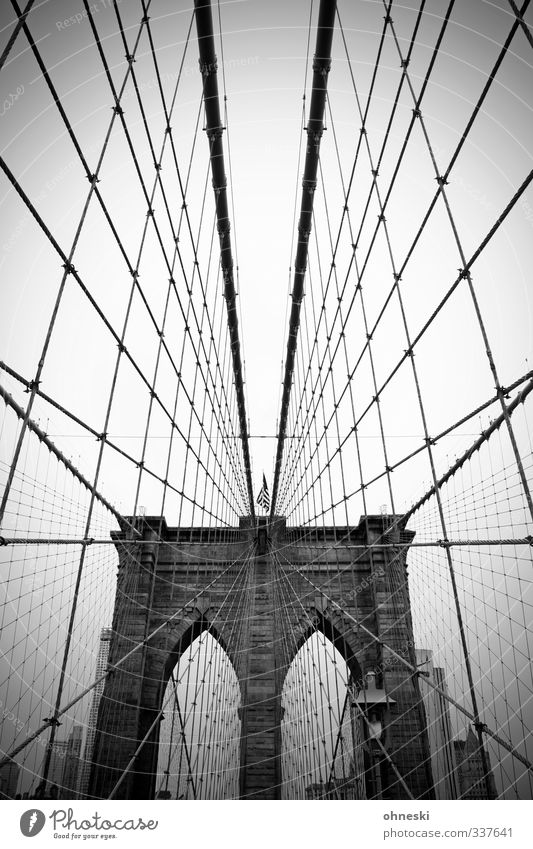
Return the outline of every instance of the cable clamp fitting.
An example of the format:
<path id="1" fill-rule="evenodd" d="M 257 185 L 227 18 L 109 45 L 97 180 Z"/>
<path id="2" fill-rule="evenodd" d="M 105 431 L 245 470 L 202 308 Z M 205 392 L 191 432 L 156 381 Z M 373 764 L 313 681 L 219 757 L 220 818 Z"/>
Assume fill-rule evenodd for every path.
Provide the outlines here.
<path id="1" fill-rule="evenodd" d="M 308 179 L 302 179 L 302 188 L 312 195 L 316 191 L 317 182 L 316 180 Z"/>
<path id="2" fill-rule="evenodd" d="M 0 547 L 7 546 L 8 544 L 6 540 L 3 536 L 0 536 Z"/>
<path id="3" fill-rule="evenodd" d="M 497 386 L 496 388 L 496 392 L 497 396 L 500 400 L 505 399 L 509 400 L 510 396 L 509 392 L 505 387 L 501 386 Z"/>
<path id="4" fill-rule="evenodd" d="M 314 143 L 315 148 L 317 152 L 319 151 L 321 139 L 324 131 L 323 127 L 317 130 L 313 130 L 309 126 L 305 129 L 308 135 L 308 144 Z"/>
<path id="5" fill-rule="evenodd" d="M 205 132 L 210 142 L 213 142 L 221 138 L 225 129 L 224 125 L 211 128 L 206 128 Z"/>
<path id="6" fill-rule="evenodd" d="M 26 390 L 25 388 L 25 393 L 30 393 L 37 392 L 39 388 L 41 381 L 39 380 L 33 380 L 28 383 Z"/>
<path id="7" fill-rule="evenodd" d="M 331 57 L 323 58 L 319 57 L 315 54 L 313 58 L 313 71 L 325 76 L 329 73 L 331 66 Z"/>
<path id="8" fill-rule="evenodd" d="M 225 218 L 217 221 L 217 229 L 219 236 L 225 236 L 230 233 L 231 228 L 231 224 L 229 218 Z M 223 269 L 226 271 L 229 269 Z"/>
<path id="9" fill-rule="evenodd" d="M 209 62 L 204 62 L 201 60 L 199 60 L 199 64 L 200 72 L 203 78 L 206 78 L 213 75 L 217 73 L 218 65 L 216 56 L 215 55 L 213 61 Z"/>

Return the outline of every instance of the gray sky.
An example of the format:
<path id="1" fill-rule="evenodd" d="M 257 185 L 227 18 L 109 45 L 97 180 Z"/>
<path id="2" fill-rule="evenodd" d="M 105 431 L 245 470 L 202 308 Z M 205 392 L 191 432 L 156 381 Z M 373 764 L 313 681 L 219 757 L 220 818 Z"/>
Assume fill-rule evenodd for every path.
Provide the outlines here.
<path id="1" fill-rule="evenodd" d="M 275 435 L 291 267 L 295 192 L 300 182 L 297 169 L 310 4 L 236 2 L 221 4 L 230 150 L 235 212 L 234 242 L 239 264 L 238 286 L 251 434 Z M 519 33 L 456 165 L 448 192 L 467 256 L 474 250 L 529 169 L 527 141 L 531 118 L 527 94 L 529 51 L 523 33 Z M 5 158 L 64 248 L 70 245 L 87 189 L 80 165 L 34 61 L 22 40 L 2 77 L 4 99 L 22 92 L 2 117 Z M 441 170 L 445 168 L 510 24 L 508 7 L 502 3 L 457 4 L 424 101 L 424 116 Z M 59 276 L 57 260 L 18 199 L 5 185 L 2 208 L 5 225 L 1 259 L 4 284 L 2 324 L 4 359 L 23 375 L 32 375 L 43 339 L 43 316 L 49 315 Z M 533 214 L 526 195 L 474 271 L 475 283 L 503 384 L 526 372 L 531 339 L 531 313 L 526 274 Z M 94 166 L 110 116 L 110 96 L 86 19 L 65 25 L 82 3 L 41 2 L 31 16 L 32 28 L 90 165 Z M 422 344 L 417 362 L 431 432 L 438 432 L 491 395 L 491 377 L 479 338 L 470 332 L 473 311 L 462 286 Z M 99 428 L 108 388 L 106 381 L 113 344 L 73 285 L 62 309 L 45 373 L 48 393 Z M 455 276 L 460 262 L 441 203 L 404 275 L 405 307 L 412 336 L 421 327 Z M 332 130 L 337 136 L 345 182 L 350 172 L 360 122 L 342 41 L 336 32 L 329 86 L 333 120 L 323 138 L 322 163 L 332 230 L 336 233 L 343 204 Z M 126 270 L 95 205 L 76 249 L 76 267 L 116 327 L 120 325 L 129 288 Z M 421 131 L 417 126 L 386 215 L 396 263 L 400 266 L 435 187 L 434 174 Z M 144 207 L 121 128 L 115 127 L 99 185 L 128 250 L 135 256 L 144 220 Z M 383 7 L 379 2 L 339 5 L 358 93 L 364 107 L 383 19 Z M 408 437 L 422 434 L 410 373 L 405 365 L 383 398 L 383 416 L 392 460 L 414 444 Z M 153 7 L 152 26 L 167 97 L 171 97 L 190 17 L 189 8 L 160 3 Z M 187 50 L 174 123 L 181 169 L 185 173 L 201 91 L 194 39 Z M 400 74 L 397 50 L 389 37 L 386 42 L 368 121 L 368 141 L 376 157 Z M 129 437 L 128 448 L 139 447 L 147 405 L 144 391 L 124 367 L 110 431 Z M 406 346 L 397 304 L 393 302 L 373 345 L 378 384 Z M 366 271 L 365 297 L 369 323 L 376 314 L 391 283 L 391 266 L 382 237 Z M 420 87 L 440 25 L 441 4 L 429 2 L 409 68 L 415 90 Z M 135 66 L 157 148 L 161 141 L 162 119 L 153 67 L 143 40 Z M 152 235 L 141 259 L 140 275 L 156 314 L 161 315 L 165 273 Z M 114 13 L 101 2 L 94 16 L 117 84 L 124 74 L 123 47 L 118 38 Z M 140 308 L 132 316 L 129 346 L 144 368 L 152 368 L 156 338 Z M 385 188 L 414 104 L 405 85 L 381 172 Z M 189 192 L 191 222 L 197 226 L 207 164 L 207 140 L 199 133 Z M 124 109 L 145 173 L 150 174 L 146 141 L 131 83 L 124 94 Z M 420 493 L 419 478 L 429 473 L 425 461 L 395 478 L 401 508 Z M 350 203 L 355 228 L 369 188 L 369 158 L 362 152 Z M 113 479 L 129 473 L 110 456 L 103 470 L 107 493 L 128 511 L 128 495 Z M 264 469 L 270 478 L 275 440 L 252 440 L 255 485 Z M 394 12 L 395 27 L 404 52 L 415 20 L 415 4 L 405 3 Z M 317 192 L 316 229 L 326 275 L 328 243 L 322 195 Z M 353 362 L 361 346 L 360 310 L 355 309 L 347 326 L 349 356 Z M 359 371 L 357 408 L 363 409 L 372 394 L 366 360 Z M 443 467 L 448 454 L 471 442 L 471 426 L 463 443 L 455 434 L 437 450 Z M 310 285 L 320 297 L 316 252 L 311 252 L 306 307 L 310 311 Z M 350 237 L 345 231 L 337 263 L 340 286 L 349 257 Z M 134 4 L 120 4 L 130 42 L 138 16 Z M 371 413 L 360 432 L 374 449 L 376 418 Z M 368 474 L 384 465 L 379 450 L 365 451 Z M 162 164 L 170 200 L 179 201 L 168 161 Z M 374 210 L 358 254 L 363 258 L 378 212 Z M 389 499 L 378 485 L 370 496 L 373 510 Z M 177 324 L 169 321 L 170 348 L 178 354 Z M 79 451 L 79 440 L 57 439 L 66 453 Z M 158 493 L 149 487 L 141 501 L 157 509 Z M 170 402 L 172 391 L 162 367 L 163 397 Z M 155 415 L 150 435 L 167 434 Z M 347 431 L 350 413 L 340 408 L 341 431 Z M 57 421 L 55 433 L 73 433 L 72 425 Z M 157 196 L 154 205 L 165 234 L 163 207 Z M 334 380 L 342 388 L 346 367 L 339 365 Z M 91 473 L 91 454 L 83 449 L 87 475 Z M 207 265 L 208 227 L 201 255 Z M 356 519 L 362 504 L 355 500 L 352 519 Z M 207 212 L 212 216 L 212 197 L 207 197 Z M 28 257 L 20 267 L 21 247 Z M 31 283 L 39 273 L 38 292 Z"/>

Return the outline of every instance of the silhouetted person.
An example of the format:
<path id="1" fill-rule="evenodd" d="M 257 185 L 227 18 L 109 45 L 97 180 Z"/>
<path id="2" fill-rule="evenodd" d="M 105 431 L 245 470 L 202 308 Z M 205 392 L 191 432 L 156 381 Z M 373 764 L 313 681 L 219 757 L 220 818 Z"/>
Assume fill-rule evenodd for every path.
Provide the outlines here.
<path id="1" fill-rule="evenodd" d="M 35 791 L 35 794 L 33 798 L 38 800 L 46 798 L 46 782 L 42 781 L 43 782 L 40 782 Z"/>

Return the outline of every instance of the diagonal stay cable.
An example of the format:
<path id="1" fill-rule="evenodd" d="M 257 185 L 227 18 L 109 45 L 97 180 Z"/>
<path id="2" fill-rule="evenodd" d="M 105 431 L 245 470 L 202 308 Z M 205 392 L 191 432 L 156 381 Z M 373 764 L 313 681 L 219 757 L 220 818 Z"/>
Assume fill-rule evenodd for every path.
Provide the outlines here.
<path id="1" fill-rule="evenodd" d="M 502 62 L 506 54 L 510 44 L 518 28 L 519 22 L 515 21 L 493 67 L 481 94 L 471 115 L 450 162 L 444 176 L 439 179 L 437 190 L 424 217 L 421 225 L 402 265 L 397 276 L 399 280 L 410 258 L 421 235 L 438 198 L 463 145 L 467 137 L 484 100 L 495 78 L 496 73 Z M 415 121 L 420 117 L 420 105 L 429 79 L 429 75 L 438 50 L 442 34 L 438 41 L 420 93 L 417 98 L 411 121 L 406 138 L 403 145 L 385 198 L 382 205 L 382 213 L 375 230 L 364 262 L 360 274 L 360 278 L 362 278 L 370 256 L 378 232 L 384 217 L 384 212 L 390 197 L 399 169 L 400 164 L 403 157 L 408 139 Z M 375 323 L 369 334 L 371 339 L 376 330 L 397 286 L 398 280 L 396 280 L 386 299 Z M 367 339 L 352 371 L 349 376 L 349 379 L 353 379 L 354 374 L 364 355 L 369 343 Z M 346 317 L 341 330 L 344 331 L 346 319 L 351 311 L 355 300 L 356 293 L 355 291 Z M 393 373 L 389 377 L 389 381 L 400 366 L 410 354 L 406 351 L 406 355 L 402 359 Z M 519 190 L 519 196 L 526 188 L 530 181 L 530 176 Z M 404 68 L 402 79 L 406 76 L 406 69 L 408 65 L 408 60 L 403 60 L 402 65 Z M 431 318 L 429 324 L 436 316 L 448 298 L 446 298 Z M 445 19 L 446 20 L 449 16 L 454 0 L 451 0 Z M 498 226 L 509 211 L 507 207 L 497 225 Z M 333 357 L 335 357 L 339 347 L 340 341 L 336 345 Z M 522 9 L 524 12 L 530 0 L 526 0 Z M 485 246 L 486 242 L 492 237 L 493 231 L 481 248 L 482 250 Z M 468 271 L 472 261 L 466 265 L 466 271 Z M 364 413 L 368 411 L 374 402 L 372 402 Z M 358 239 L 353 246 L 355 251 Z M 347 273 L 346 280 L 348 279 L 350 268 Z M 327 372 L 326 379 L 329 377 L 330 371 Z M 388 15 L 390 25 L 392 21 Z M 423 330 L 422 333 L 427 329 L 427 325 Z M 340 314 L 338 308 L 336 315 Z M 461 280 L 457 280 L 457 285 Z M 377 177 L 377 173 L 373 176 Z M 450 292 L 447 297 L 452 293 Z"/>
<path id="2" fill-rule="evenodd" d="M 127 452 L 114 442 L 109 436 L 98 431 L 83 420 L 67 409 L 41 390 L 37 388 L 36 395 L 41 398 L 87 432 L 94 436 L 97 441 L 105 439 L 106 445 L 137 467 L 139 466 L 140 461 Z M 165 478 L 145 464 L 144 471 L 156 480 L 163 484 L 180 496 L 194 505 L 196 501 L 183 490 L 172 484 L 168 478 L 168 468 Z M 6 364 L 0 361 L 0 368 L 30 390 L 31 383 Z M 213 518 L 224 522 L 219 514 L 209 513 Z"/>
<path id="3" fill-rule="evenodd" d="M 506 219 L 533 180 L 533 169 L 526 177 L 491 228 L 473 253 L 448 290 L 430 316 L 412 340 L 410 345 L 393 368 L 379 389 L 377 394 L 381 395 L 401 366 L 407 359 L 413 356 L 415 346 L 419 343 L 435 319 L 470 270 Z M 376 399 L 373 399 L 358 418 L 357 426 L 374 404 Z"/>
<path id="4" fill-rule="evenodd" d="M 187 183 L 184 189 L 171 122 L 177 95 L 177 85 L 175 86 L 170 108 L 164 93 L 160 68 L 154 43 L 148 10 L 145 0 L 142 1 L 146 20 L 146 29 L 160 97 L 166 124 L 165 141 L 169 140 L 170 148 L 182 199 L 181 215 L 185 218 L 193 252 L 194 260 L 193 280 L 197 276 L 200 286 L 203 310 L 207 320 L 211 339 L 214 332 L 214 321 L 210 314 L 207 304 L 206 288 L 198 259 L 198 248 L 199 238 L 194 238 L 187 204 L 185 199 Z M 210 357 L 206 354 L 207 372 L 211 379 L 212 389 L 208 389 L 202 367 L 198 366 L 207 392 L 215 398 L 220 416 L 217 416 L 219 430 L 229 441 L 228 451 L 231 465 L 245 504 L 246 499 L 241 488 L 241 469 L 236 469 L 234 452 L 236 448 L 234 437 L 233 417 L 230 412 L 228 395 L 220 366 L 219 350 L 215 347 L 215 367 L 220 379 L 220 386 L 211 371 Z M 151 137 L 149 131 L 136 81 L 136 75 L 132 71 L 132 77 L 135 85 L 147 135 Z M 114 0 L 115 11 L 126 49 L 127 45 L 121 17 L 116 1 Z M 187 38 L 189 40 L 194 19 L 194 11 L 191 17 Z M 231 423 L 232 434 L 227 433 L 227 420 Z M 223 414 L 221 399 L 223 399 L 226 415 Z M 198 328 L 201 343 L 204 348 L 201 332 Z M 194 312 L 194 305 L 191 300 L 190 309 Z M 163 187 L 161 179 L 158 180 L 162 191 Z M 200 119 L 201 106 L 197 115 Z M 192 280 L 190 287 L 192 297 Z M 169 220 L 172 226 L 170 215 Z M 182 65 L 185 57 L 184 53 Z"/>
<path id="5" fill-rule="evenodd" d="M 361 128 L 357 144 L 347 188 L 344 192 L 344 204 L 333 251 L 331 267 L 325 289 L 325 296 L 329 291 L 332 273 L 336 266 L 336 258 L 339 250 L 344 223 L 348 219 L 348 201 L 352 188 L 363 142 L 366 132 L 366 124 L 371 104 L 387 31 L 391 21 L 390 12 L 393 0 L 389 1 L 387 8 L 376 57 L 374 62 L 372 76 L 364 112 L 361 116 Z M 404 74 L 402 74 L 393 102 L 392 108 L 382 145 L 381 157 L 384 152 L 390 137 L 392 124 L 397 110 L 404 81 Z M 413 49 L 426 0 L 422 0 L 417 16 L 410 42 L 409 55 Z M 361 230 L 367 217 L 374 188 L 374 182 L 370 190 L 362 216 L 360 226 Z M 321 309 L 318 319 L 311 354 L 312 356 L 318 344 L 318 335 L 323 318 L 324 309 Z M 337 14 L 351 72 L 351 67 L 340 16 L 337 9 Z M 348 281 L 349 268 L 339 300 L 339 305 L 344 295 Z M 304 386 L 311 377 L 311 359 L 308 365 Z M 327 369 L 324 386 L 328 381 L 331 371 Z M 312 397 L 315 396 L 318 378 L 312 390 Z M 319 366 L 319 374 L 323 367 L 326 353 Z M 352 236 L 351 241 L 354 252 L 356 245 L 356 241 Z M 338 309 L 332 323 L 332 330 L 336 322 Z M 354 293 L 354 299 L 360 287 L 358 283 Z M 308 420 L 310 410 L 308 410 L 303 423 Z M 341 333 L 344 333 L 345 319 L 342 323 Z M 319 443 L 323 442 L 324 432 L 319 439 Z M 336 350 L 331 360 L 335 360 Z M 406 145 L 410 130 L 404 144 Z M 313 417 L 317 412 L 315 406 Z"/>
<path id="6" fill-rule="evenodd" d="M 20 456 L 27 426 L 27 421 L 31 414 L 36 392 L 39 385 L 60 305 L 62 301 L 68 275 L 72 267 L 72 260 L 89 207 L 93 192 L 95 192 L 100 168 L 107 149 L 116 114 L 114 111 L 106 134 L 95 173 L 91 174 L 89 169 L 83 158 L 83 154 L 73 133 L 60 101 L 53 87 L 45 66 L 16 0 L 12 0 L 13 7 L 18 16 L 40 69 L 46 79 L 55 102 L 64 119 L 74 145 L 84 165 L 85 171 L 90 183 L 90 188 L 68 257 L 64 256 L 64 272 L 56 296 L 55 301 L 49 321 L 35 376 L 30 388 L 30 397 L 27 405 L 26 416 L 22 424 L 17 440 L 9 473 L 0 505 L 0 525 L 1 525 L 8 498 L 13 476 Z M 2 159 L 2 167 L 12 183 L 20 193 L 17 182 L 6 167 Z M 45 226 L 43 229 L 48 238 L 51 239 L 50 231 Z M 127 73 L 121 91 L 121 97 L 126 85 Z M 29 205 L 30 212 L 36 217 L 34 209 Z M 140 30 L 137 37 L 136 47 L 140 38 Z M 42 227 L 42 219 L 37 218 Z M 58 244 L 53 240 L 54 246 Z"/>
<path id="7" fill-rule="evenodd" d="M 122 772 L 120 777 L 114 786 L 107 799 L 113 799 L 122 783 L 133 766 L 139 754 L 150 738 L 157 725 L 161 720 L 166 704 L 162 704 L 149 728 Z M 211 622 L 212 627 L 221 614 L 224 604 L 230 595 L 239 578 L 246 572 L 246 568 L 249 564 L 252 554 L 252 545 L 248 549 L 236 562 L 242 561 L 242 564 L 233 582 L 228 588 L 221 604 Z M 224 570 L 211 584 L 215 583 L 228 570 Z M 150 638 L 160 629 L 158 628 L 150 634 Z M 173 617 L 173 615 L 167 619 L 166 625 Z M 233 568 L 235 564 L 233 562 L 229 568 Z M 143 642 L 146 647 L 147 638 Z M 207 591 L 207 586 L 203 592 Z"/>
<path id="8" fill-rule="evenodd" d="M 395 659 L 414 674 L 420 675 L 419 669 L 407 660 L 382 640 L 327 594 L 301 571 L 296 565 L 291 564 L 291 568 L 303 578 L 316 591 L 322 594 L 332 606 L 341 612 L 343 616 L 349 619 L 363 631 L 375 642 L 388 650 Z M 505 740 L 483 723 L 481 731 L 490 737 L 523 764 L 529 771 L 533 772 L 533 764 Z M 430 679 L 425 679 L 426 684 L 471 721 L 475 721 L 474 715 Z"/>
<path id="9" fill-rule="evenodd" d="M 351 235 L 352 255 L 345 277 L 343 286 L 337 299 L 338 303 L 331 325 L 331 332 L 335 326 L 339 315 L 341 320 L 341 329 L 338 342 L 335 346 L 333 353 L 329 355 L 330 365 L 326 371 L 324 386 L 332 374 L 332 364 L 335 359 L 357 296 L 362 288 L 362 278 L 366 264 L 371 253 L 381 222 L 381 216 L 373 235 L 362 272 L 357 274 L 357 281 L 347 311 L 343 319 L 341 305 L 349 280 L 351 268 L 355 261 L 355 253 L 369 212 L 371 200 L 376 189 L 376 180 L 381 162 L 391 134 L 391 130 L 405 79 L 405 70 L 414 47 L 426 0 L 422 0 L 410 41 L 408 56 L 398 85 L 376 168 L 372 172 L 373 179 L 361 218 L 357 237 Z M 367 135 L 366 124 L 373 91 L 373 86 L 379 65 L 384 40 L 387 29 L 392 23 L 390 12 L 393 3 L 389 2 L 385 8 L 385 22 L 378 50 L 372 83 L 364 112 L 361 109 L 343 26 L 339 16 L 339 25 L 354 89 L 356 93 L 359 114 L 361 119 L 361 128 L 347 189 L 343 190 L 344 204 L 335 244 L 326 290 L 328 292 L 332 274 L 336 272 L 336 259 L 343 227 L 346 220 L 350 223 L 348 202 L 352 188 L 361 146 Z M 455 0 L 451 0 L 441 27 L 424 80 L 420 101 L 430 77 L 451 13 Z M 414 114 L 408 127 L 394 170 L 389 188 L 389 193 L 394 184 L 415 123 Z M 367 340 L 357 364 L 361 361 L 376 328 L 374 327 Z M 324 351 L 317 371 L 321 373 L 326 359 L 327 351 Z M 348 382 L 353 379 L 356 366 L 348 376 Z M 311 392 L 314 397 L 318 380 L 318 376 Z M 347 386 L 339 396 L 339 403 L 343 399 Z M 314 344 L 318 344 L 318 329 Z M 322 314 L 319 318 L 318 328 L 322 319 Z M 318 443 L 323 440 L 323 433 Z"/>
<path id="10" fill-rule="evenodd" d="M 2 69 L 13 46 L 18 36 L 35 1 L 36 0 L 28 0 L 23 12 L 20 13 L 16 24 L 10 36 L 6 46 L 0 57 L 0 70 Z"/>
<path id="11" fill-rule="evenodd" d="M 531 31 L 529 27 L 523 19 L 524 11 L 519 9 L 514 1 L 515 0 L 508 0 L 509 3 L 521 27 L 523 32 L 527 39 L 530 45 L 533 47 L 533 37 Z"/>
<path id="12" fill-rule="evenodd" d="M 101 675 L 97 677 L 94 681 L 59 711 L 55 717 L 57 719 L 68 711 L 117 669 L 121 667 L 134 653 L 150 642 L 150 640 L 171 622 L 179 616 L 189 607 L 204 593 L 210 589 L 228 573 L 241 558 L 239 557 L 222 571 L 207 585 L 198 591 L 184 604 L 155 628 L 145 639 L 138 643 L 128 652 Z M 9 762 L 52 725 L 54 720 L 50 717 L 34 732 L 30 735 L 19 745 L 0 760 L 0 768 Z"/>
<path id="13" fill-rule="evenodd" d="M 170 127 L 170 116 L 166 113 L 167 124 L 159 161 L 155 156 L 151 135 L 146 119 L 143 123 L 152 153 L 156 173 L 152 193 L 148 192 L 123 111 L 120 107 L 118 113 L 132 158 L 133 162 L 148 208 L 146 225 L 151 218 L 167 269 L 170 276 L 169 281 L 175 294 L 185 325 L 185 331 L 188 336 L 198 364 L 200 355 L 193 342 L 185 311 L 174 278 L 174 261 L 178 259 L 186 285 L 187 292 L 191 297 L 192 285 L 188 280 L 179 246 L 179 238 L 175 230 L 161 177 L 161 163 Z M 157 184 L 159 185 L 173 237 L 174 249 L 174 260 L 170 261 L 164 246 L 162 235 L 152 205 Z M 134 269 L 127 257 L 125 250 L 121 248 L 130 272 L 134 276 L 137 288 L 167 356 L 177 377 L 183 385 L 181 374 L 177 367 L 152 313 L 147 300 L 138 281 L 138 264 Z M 86 0 L 84 0 L 88 18 L 109 85 L 115 102 L 119 100 L 96 26 L 93 13 Z M 206 352 L 194 304 L 191 299 L 190 304 L 199 336 L 199 344 L 203 352 L 211 379 L 214 387 L 215 381 L 211 374 L 209 359 Z M 219 464 L 219 459 L 216 451 L 208 439 L 191 398 L 183 386 L 193 413 L 205 436 L 210 449 Z M 138 90 L 133 69 L 135 54 L 126 53 L 126 57 L 136 89 Z M 143 4 L 144 14 L 142 22 L 149 29 L 148 6 Z M 115 9 L 126 49 L 127 47 L 118 8 L 115 2 Z M 194 270 L 199 268 L 196 252 Z M 207 392 L 207 381 L 200 368 Z M 140 102 L 141 112 L 144 117 L 144 110 Z M 194 240 L 189 230 L 192 240 L 194 249 Z"/>
<path id="14" fill-rule="evenodd" d="M 63 261 L 66 276 L 72 275 L 108 330 L 115 341 L 150 392 L 154 393 L 154 397 L 165 415 L 172 423 L 173 428 L 185 439 L 184 435 L 159 395 L 154 389 L 131 353 L 125 345 L 107 317 L 89 291 L 75 267 L 69 261 L 66 255 L 3 159 L 0 156 L 0 166 L 30 211 L 56 251 Z M 1 505 L 0 516 L 4 513 L 8 497 L 8 489 L 6 485 Z M 34 399 L 38 392 L 35 380 L 30 383 L 30 390 Z M 191 450 L 197 458 L 198 462 L 203 466 L 203 462 L 192 445 Z M 97 437 L 107 443 L 107 434 L 102 432 Z M 30 403 L 25 414 L 29 417 Z M 13 470 L 16 464 L 12 463 Z"/>

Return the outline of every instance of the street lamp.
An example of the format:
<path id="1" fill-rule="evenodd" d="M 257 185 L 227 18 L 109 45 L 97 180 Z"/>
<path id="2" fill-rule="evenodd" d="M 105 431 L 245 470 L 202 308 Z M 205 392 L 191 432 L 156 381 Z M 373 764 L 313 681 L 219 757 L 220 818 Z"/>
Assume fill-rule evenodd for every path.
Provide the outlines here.
<path id="1" fill-rule="evenodd" d="M 386 731 L 386 713 L 391 704 L 395 704 L 395 700 L 388 697 L 383 688 L 377 688 L 376 683 L 376 675 L 375 671 L 369 671 L 365 676 L 365 688 L 357 691 L 353 687 L 351 704 L 352 726 L 352 732 L 354 751 L 354 768 L 357 774 L 365 774 L 366 782 L 366 798 L 380 798 L 382 790 L 382 779 L 380 765 L 383 753 L 383 747 Z"/>

